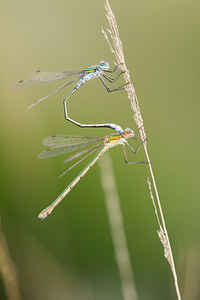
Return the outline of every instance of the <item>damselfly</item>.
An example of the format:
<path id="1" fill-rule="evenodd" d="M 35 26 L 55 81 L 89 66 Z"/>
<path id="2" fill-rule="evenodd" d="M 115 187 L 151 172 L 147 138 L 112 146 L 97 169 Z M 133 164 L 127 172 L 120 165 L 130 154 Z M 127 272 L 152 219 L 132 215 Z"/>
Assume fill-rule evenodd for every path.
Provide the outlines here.
<path id="1" fill-rule="evenodd" d="M 55 82 L 66 78 L 75 75 L 79 75 L 75 79 L 59 87 L 47 95 L 33 103 L 27 108 L 30 108 L 34 106 L 45 99 L 71 84 L 77 81 L 79 82 L 74 86 L 71 92 L 67 95 L 63 101 L 65 118 L 69 121 L 80 127 L 109 127 L 118 131 L 116 128 L 113 128 L 112 124 L 82 124 L 73 120 L 73 119 L 69 118 L 67 110 L 67 101 L 85 82 L 98 77 L 101 81 L 108 92 L 118 91 L 124 89 L 125 83 L 117 88 L 113 89 L 109 88 L 105 81 L 106 80 L 111 83 L 115 82 L 120 76 L 122 73 L 121 71 L 116 78 L 114 78 L 105 73 L 114 73 L 119 65 L 116 65 L 114 69 L 110 70 L 108 62 L 101 61 L 99 65 L 92 66 L 84 69 L 81 71 L 41 71 L 39 70 L 31 74 L 29 78 L 25 80 L 21 80 L 14 84 L 11 88 L 16 89 L 21 89 L 33 87 L 41 86 Z"/>
<path id="2" fill-rule="evenodd" d="M 89 163 L 67 187 L 57 198 L 51 205 L 46 208 L 39 214 L 38 218 L 45 219 L 53 210 L 64 198 L 80 180 L 90 169 L 108 149 L 118 145 L 123 145 L 124 158 L 125 162 L 129 164 L 146 163 L 145 161 L 135 162 L 128 162 L 125 148 L 125 144 L 129 147 L 131 151 L 135 154 L 137 153 L 144 141 L 143 141 L 135 151 L 126 140 L 130 138 L 138 141 L 139 135 L 139 130 L 137 138 L 134 136 L 134 132 L 130 129 L 126 129 L 126 130 L 119 134 L 112 134 L 105 137 L 88 137 L 65 135 L 53 135 L 46 138 L 42 143 L 49 148 L 40 153 L 38 157 L 41 159 L 56 156 L 70 152 L 92 144 L 92 143 L 99 142 L 97 145 L 94 145 L 88 149 L 84 150 L 69 157 L 65 162 L 68 162 L 88 152 L 90 152 L 82 158 L 66 171 L 61 175 L 61 176 L 71 169 L 76 165 L 82 161 L 92 153 L 99 148 L 101 149 L 97 153 Z"/>

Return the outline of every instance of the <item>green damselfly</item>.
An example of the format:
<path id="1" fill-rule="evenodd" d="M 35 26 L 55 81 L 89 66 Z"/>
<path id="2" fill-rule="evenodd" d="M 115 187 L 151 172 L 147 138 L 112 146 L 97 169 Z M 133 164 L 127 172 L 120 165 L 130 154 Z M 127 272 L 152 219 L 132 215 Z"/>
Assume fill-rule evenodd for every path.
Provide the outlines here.
<path id="1" fill-rule="evenodd" d="M 80 149 L 81 148 L 92 144 L 93 143 L 99 143 L 96 145 L 94 145 L 88 149 L 82 151 L 74 154 L 64 162 L 68 162 L 88 152 L 90 152 L 83 157 L 67 170 L 61 176 L 71 169 L 96 150 L 100 148 L 100 149 L 90 162 L 87 165 L 78 175 L 67 187 L 57 198 L 51 205 L 46 208 L 39 214 L 38 218 L 45 219 L 53 210 L 64 198 L 80 180 L 90 169 L 108 149 L 118 145 L 123 145 L 124 158 L 125 162 L 129 164 L 148 163 L 144 161 L 136 162 L 128 162 L 125 147 L 126 144 L 135 155 L 140 148 L 144 141 L 142 142 L 136 150 L 134 150 L 127 141 L 127 139 L 131 139 L 138 140 L 139 136 L 139 130 L 137 138 L 134 136 L 134 132 L 130 129 L 127 129 L 117 134 L 112 134 L 105 137 L 89 137 L 66 135 L 53 135 L 46 138 L 42 143 L 49 148 L 40 153 L 38 157 L 41 159 L 56 156 Z"/>
<path id="2" fill-rule="evenodd" d="M 117 88 L 113 89 L 109 88 L 105 81 L 106 80 L 111 83 L 115 82 L 120 76 L 124 72 L 120 72 L 118 76 L 114 78 L 105 73 L 114 73 L 119 65 L 116 65 L 114 69 L 110 70 L 108 62 L 102 60 L 99 65 L 92 66 L 84 69 L 80 71 L 41 71 L 39 70 L 31 74 L 29 78 L 25 80 L 21 80 L 13 84 L 11 88 L 16 89 L 21 89 L 34 87 L 41 86 L 55 82 L 56 82 L 71 76 L 78 75 L 75 79 L 59 87 L 47 95 L 33 103 L 28 108 L 32 107 L 71 84 L 77 81 L 79 82 L 74 86 L 71 92 L 67 95 L 63 101 L 64 107 L 64 113 L 66 120 L 71 122 L 80 127 L 109 127 L 119 132 L 117 128 L 113 128 L 113 124 L 107 124 L 109 123 L 101 124 L 82 124 L 73 120 L 73 119 L 69 118 L 67 110 L 67 101 L 85 82 L 98 77 L 101 81 L 108 92 L 118 91 L 124 89 L 125 83 Z"/>

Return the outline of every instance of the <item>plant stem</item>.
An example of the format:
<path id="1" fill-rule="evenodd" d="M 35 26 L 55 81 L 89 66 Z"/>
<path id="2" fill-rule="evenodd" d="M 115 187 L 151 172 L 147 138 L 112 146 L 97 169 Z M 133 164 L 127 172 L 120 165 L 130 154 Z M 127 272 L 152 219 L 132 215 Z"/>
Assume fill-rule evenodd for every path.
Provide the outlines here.
<path id="1" fill-rule="evenodd" d="M 111 160 L 109 153 L 106 153 L 103 158 L 99 163 L 101 174 L 101 181 L 102 185 L 105 195 L 107 211 L 111 230 L 111 234 L 113 242 L 115 255 L 116 260 L 119 272 L 122 289 L 123 296 L 125 300 L 136 300 L 138 299 L 135 286 L 133 275 L 131 267 L 131 263 L 126 239 L 121 210 L 120 206 L 120 202 L 114 177 L 114 173 Z"/>
<path id="2" fill-rule="evenodd" d="M 139 104 L 133 84 L 131 83 L 130 74 L 125 64 L 125 60 L 124 55 L 122 43 L 120 38 L 118 29 L 115 17 L 112 11 L 108 0 L 106 0 L 106 4 L 105 6 L 107 13 L 107 18 L 109 22 L 110 28 L 106 31 L 102 30 L 103 33 L 110 47 L 111 52 L 114 54 L 118 64 L 122 64 L 118 67 L 125 73 L 123 73 L 125 81 L 127 84 L 126 89 L 131 105 L 133 112 L 133 116 L 137 126 L 140 128 L 140 135 L 142 140 L 145 140 L 146 138 L 143 119 L 140 111 Z M 160 230 L 158 232 L 159 237 L 164 247 L 164 252 L 167 259 L 170 265 L 173 274 L 175 286 L 176 291 L 178 300 L 181 300 L 181 297 L 177 277 L 173 256 L 169 239 L 166 227 L 163 213 L 156 184 L 155 179 L 149 157 L 147 147 L 147 142 L 143 143 L 146 158 L 149 163 L 149 169 L 151 177 L 153 184 L 158 210 L 160 214 L 160 219 L 157 213 L 157 217 Z M 150 189 L 151 194 L 153 198 L 153 196 Z M 157 207 L 155 211 L 157 212 Z"/>

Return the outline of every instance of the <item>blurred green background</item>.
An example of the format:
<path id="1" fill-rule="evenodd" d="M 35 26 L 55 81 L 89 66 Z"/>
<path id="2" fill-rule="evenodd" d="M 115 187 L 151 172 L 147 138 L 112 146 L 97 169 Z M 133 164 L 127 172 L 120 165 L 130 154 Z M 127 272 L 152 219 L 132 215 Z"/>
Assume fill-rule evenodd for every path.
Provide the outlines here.
<path id="1" fill-rule="evenodd" d="M 112 68 L 114 59 L 101 32 L 101 26 L 108 27 L 103 0 L 68 1 L 38 0 L 32 1 L 1 1 L 0 10 L 1 56 L 0 83 L 0 141 L 1 179 L 0 183 L 1 197 L 1 227 L 6 237 L 11 257 L 18 271 L 20 288 L 24 299 L 31 300 L 38 299 L 122 299 L 118 270 L 116 265 L 98 164 L 85 177 L 56 209 L 48 219 L 43 222 L 37 218 L 38 213 L 53 201 L 84 166 L 85 161 L 57 182 L 56 177 L 67 168 L 61 163 L 66 157 L 54 158 L 42 161 L 37 159 L 37 155 L 43 150 L 42 141 L 44 137 L 54 133 L 85 135 L 106 135 L 114 132 L 103 129 L 80 129 L 64 120 L 62 98 L 70 91 L 70 87 L 28 111 L 25 109 L 32 103 L 53 90 L 54 85 L 25 90 L 11 90 L 10 85 L 21 79 L 26 79 L 30 73 L 36 70 L 79 70 L 104 60 L 108 61 Z M 199 253 L 200 247 L 199 154 L 199 119 L 200 40 L 199 36 L 200 24 L 199 18 L 200 2 L 187 0 L 163 1 L 136 1 L 109 1 L 116 16 L 125 54 L 126 63 L 137 93 L 148 139 L 148 148 L 160 196 L 176 264 L 181 291 L 185 299 L 188 294 L 193 292 L 189 283 L 200 279 L 196 274 L 200 274 L 200 262 Z M 121 147 L 115 147 L 110 153 L 115 173 L 135 280 L 139 299 L 176 299 L 172 275 L 168 264 L 163 255 L 163 249 L 156 232 L 158 228 L 147 185 L 148 167 L 144 165 L 129 166 L 124 163 Z M 108 94 L 102 86 L 100 80 L 95 80 L 88 83 L 70 99 L 68 105 L 69 115 L 76 120 L 88 123 L 112 122 L 136 130 L 126 91 Z M 0 299 L 7 299 L 3 282 L 0 279 Z M 137 160 L 145 159 L 142 149 L 137 156 Z M 191 299 L 200 299 L 200 294 L 194 298 L 189 294 Z"/>

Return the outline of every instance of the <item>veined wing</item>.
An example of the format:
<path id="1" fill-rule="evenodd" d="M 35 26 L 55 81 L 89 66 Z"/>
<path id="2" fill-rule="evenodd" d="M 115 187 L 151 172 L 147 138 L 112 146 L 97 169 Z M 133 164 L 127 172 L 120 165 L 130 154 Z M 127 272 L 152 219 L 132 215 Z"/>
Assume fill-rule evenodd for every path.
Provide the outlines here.
<path id="1" fill-rule="evenodd" d="M 79 78 L 80 80 L 80 76 L 77 78 L 76 78 L 73 80 L 59 87 L 47 95 L 43 97 L 36 101 L 27 108 L 29 109 L 41 102 L 50 96 L 56 93 L 62 89 L 66 87 L 72 83 L 78 80 Z"/>
<path id="2" fill-rule="evenodd" d="M 64 161 L 62 162 L 65 164 L 77 158 L 90 151 L 90 153 L 85 156 L 84 156 L 83 160 L 85 158 L 92 153 L 101 146 L 103 146 L 103 143 L 102 143 L 95 145 L 91 147 L 81 151 L 74 154 L 69 157 Z"/>
<path id="3" fill-rule="evenodd" d="M 88 145 L 93 142 L 100 141 L 104 139 L 104 137 L 89 136 L 87 137 L 83 136 L 69 135 L 60 134 L 62 135 L 53 135 L 46 137 L 43 141 L 43 145 L 47 146 L 48 147 L 60 147 L 64 146 L 77 144 L 82 143 L 86 143 L 86 145 Z"/>
<path id="4" fill-rule="evenodd" d="M 46 145 L 53 147 L 45 150 L 39 154 L 38 158 L 42 159 L 60 155 L 70 152 L 74 151 L 81 148 L 89 145 L 94 142 L 101 141 L 105 138 L 100 137 L 98 138 L 94 137 L 70 136 L 58 135 L 60 136 L 55 135 L 46 138 L 43 143 Z"/>
<path id="5" fill-rule="evenodd" d="M 103 146 L 103 143 L 100 143 L 100 144 L 93 146 L 85 150 L 79 152 L 73 155 L 72 155 L 66 160 L 63 162 L 65 163 L 79 157 L 88 152 L 89 152 L 88 154 L 83 157 L 78 161 L 70 167 L 60 175 L 59 175 L 57 179 L 58 179 L 64 175 L 73 168 L 89 156 L 95 151 L 102 146 Z"/>
<path id="6" fill-rule="evenodd" d="M 29 78 L 25 80 L 21 80 L 17 82 L 10 87 L 13 89 L 22 89 L 34 87 L 41 86 L 55 82 L 68 77 L 71 76 L 78 74 L 81 74 L 82 71 L 41 71 L 39 70 L 35 72 L 31 74 L 30 74 Z"/>

